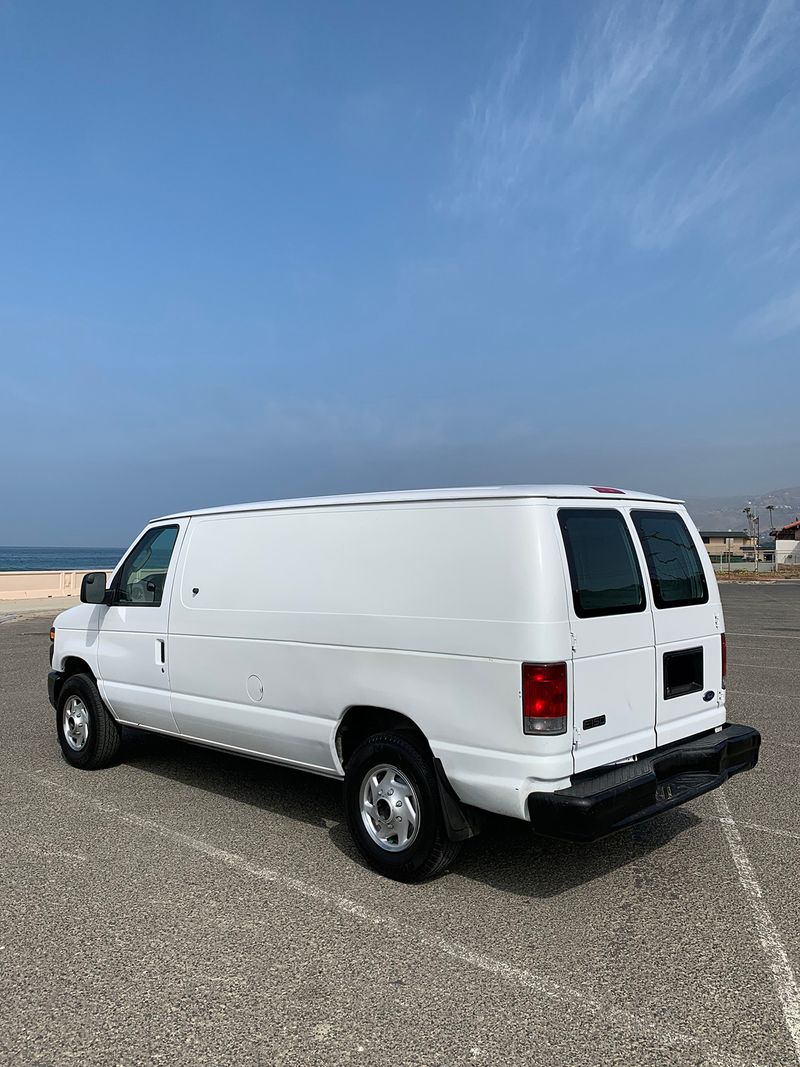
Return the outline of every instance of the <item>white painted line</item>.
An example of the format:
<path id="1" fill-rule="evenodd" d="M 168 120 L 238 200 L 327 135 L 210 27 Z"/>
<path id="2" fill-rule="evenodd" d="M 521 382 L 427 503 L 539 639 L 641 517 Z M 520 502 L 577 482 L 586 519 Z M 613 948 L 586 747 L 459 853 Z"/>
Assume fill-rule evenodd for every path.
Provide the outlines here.
<path id="1" fill-rule="evenodd" d="M 762 640 L 752 640 L 730 643 L 729 642 L 728 649 L 736 654 L 741 651 L 745 653 L 750 652 L 759 653 L 763 651 L 771 651 L 780 653 L 788 656 L 797 654 L 797 649 L 794 645 L 786 648 L 781 647 L 774 639 L 766 639 Z"/>
<path id="2" fill-rule="evenodd" d="M 777 747 L 774 741 L 767 739 L 766 746 L 760 753 L 760 757 L 765 754 L 774 755 L 779 754 L 781 749 L 785 748 L 800 749 L 800 742 L 785 741 L 782 737 L 777 743 Z M 767 694 L 755 693 L 739 690 L 738 692 L 744 695 L 763 697 L 770 696 Z M 762 729 L 762 741 L 764 740 Z"/>
<path id="3" fill-rule="evenodd" d="M 727 693 L 728 697 L 739 694 L 767 698 L 771 700 L 791 700 L 797 702 L 797 697 L 787 694 L 773 694 L 743 690 L 737 686 L 733 689 L 728 689 Z"/>
<path id="4" fill-rule="evenodd" d="M 739 822 L 737 826 L 744 828 L 760 832 L 788 838 L 800 841 L 800 833 L 799 833 L 752 822 Z M 708 818 L 718 819 L 722 821 L 721 816 L 708 816 Z"/>
<path id="5" fill-rule="evenodd" d="M 749 899 L 758 937 L 772 973 L 787 1029 L 794 1045 L 796 1058 L 800 1064 L 800 992 L 787 954 L 764 898 L 762 890 L 742 841 L 740 833 L 722 788 L 714 792 L 714 801 L 742 887 Z"/>
<path id="6" fill-rule="evenodd" d="M 336 909 L 365 924 L 399 936 L 406 943 L 426 946 L 452 959 L 528 989 L 539 996 L 558 999 L 558 1010 L 566 1015 L 569 1005 L 603 1021 L 613 1021 L 624 1030 L 631 1041 L 687 1048 L 700 1052 L 707 1067 L 751 1067 L 755 1061 L 746 1060 L 693 1034 L 667 1029 L 660 1023 L 652 1023 L 638 1015 L 596 999 L 584 990 L 573 989 L 552 978 L 515 966 L 442 936 L 394 919 L 384 912 L 375 912 L 342 895 L 335 894 L 315 884 L 276 870 L 255 865 L 242 856 L 214 846 L 203 840 L 152 820 L 129 813 L 38 774 L 22 772 L 29 778 L 90 805 L 103 815 L 171 840 L 239 872 L 269 883 L 277 883 L 327 907 Z"/>
<path id="7" fill-rule="evenodd" d="M 24 851 L 47 858 L 53 858 L 71 860 L 75 860 L 82 863 L 89 863 L 88 858 L 84 853 L 64 851 L 55 846 L 33 840 L 23 840 L 16 847 Z"/>
<path id="8" fill-rule="evenodd" d="M 777 743 L 773 741 L 767 741 L 766 745 L 760 753 L 760 757 L 765 754 L 776 757 L 780 756 L 783 749 L 788 748 L 796 749 L 800 748 L 800 743 L 797 742 L 785 741 L 782 737 Z M 763 735 L 762 740 L 763 743 Z"/>
<path id="9" fill-rule="evenodd" d="M 749 637 L 766 638 L 771 641 L 776 639 L 785 640 L 796 640 L 800 641 L 800 636 L 781 634 L 778 633 L 774 634 L 748 633 L 742 632 L 726 631 L 727 636 L 738 636 Z"/>
<path id="10" fill-rule="evenodd" d="M 733 647 L 729 643 L 729 650 L 736 652 L 761 652 L 765 651 L 780 652 L 787 656 L 792 656 L 797 655 L 797 649 L 782 649 L 780 644 L 775 644 L 774 640 L 765 640 L 761 641 L 742 641 L 741 644 L 736 643 Z"/>
<path id="11" fill-rule="evenodd" d="M 760 824 L 749 822 L 740 822 L 739 826 L 745 828 L 788 838 L 800 841 L 800 833 L 790 831 L 777 828 L 769 827 Z"/>
<path id="12" fill-rule="evenodd" d="M 747 661 L 733 661 L 729 659 L 728 662 L 728 666 L 740 666 L 755 667 L 760 669 L 764 669 L 784 671 L 800 673 L 800 668 L 792 668 L 764 665 Z"/>

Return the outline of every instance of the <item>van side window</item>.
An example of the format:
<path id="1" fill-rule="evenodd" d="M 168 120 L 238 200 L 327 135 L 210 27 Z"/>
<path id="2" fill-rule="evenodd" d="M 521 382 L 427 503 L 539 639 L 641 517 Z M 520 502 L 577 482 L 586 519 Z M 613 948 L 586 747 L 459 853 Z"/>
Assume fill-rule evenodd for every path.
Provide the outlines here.
<path id="1" fill-rule="evenodd" d="M 595 617 L 643 611 L 646 605 L 642 577 L 628 528 L 620 512 L 609 508 L 560 509 L 558 515 L 569 566 L 575 612 L 580 617 Z"/>
<path id="2" fill-rule="evenodd" d="M 146 532 L 126 559 L 115 581 L 115 592 L 114 603 L 125 605 L 160 606 L 162 599 L 165 579 L 177 537 L 178 525 L 172 525 L 152 529 Z"/>
<path id="3" fill-rule="evenodd" d="M 632 512 L 632 518 L 643 547 L 651 580 L 655 605 L 659 608 L 675 607 L 708 602 L 708 590 L 701 562 L 697 550 L 684 521 L 677 512 L 637 510 Z"/>

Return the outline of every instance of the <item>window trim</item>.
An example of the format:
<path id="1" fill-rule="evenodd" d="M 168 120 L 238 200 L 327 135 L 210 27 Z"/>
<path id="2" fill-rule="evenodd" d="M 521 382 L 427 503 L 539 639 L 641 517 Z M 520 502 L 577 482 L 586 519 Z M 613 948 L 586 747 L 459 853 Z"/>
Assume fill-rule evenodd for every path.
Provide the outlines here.
<path id="1" fill-rule="evenodd" d="M 690 695 L 704 690 L 705 666 L 704 646 L 700 645 L 684 649 L 675 649 L 663 653 L 663 678 L 664 700 L 678 699 L 683 696 Z M 699 653 L 700 664 L 699 679 L 676 686 L 668 684 L 669 664 L 677 658 L 684 657 L 691 655 L 696 657 Z"/>
<path id="2" fill-rule="evenodd" d="M 631 520 L 644 556 L 653 597 L 654 607 L 659 610 L 668 610 L 674 608 L 700 606 L 709 602 L 710 596 L 709 586 L 701 555 L 698 549 L 690 529 L 683 516 L 677 510 L 649 508 L 637 508 L 630 511 Z M 693 598 L 664 602 L 661 596 L 659 578 L 651 569 L 651 563 L 646 541 L 638 527 L 636 519 L 636 515 L 668 515 L 678 519 L 683 526 L 696 557 L 703 588 L 703 596 L 699 598 Z"/>
<path id="3" fill-rule="evenodd" d="M 128 562 L 136 553 L 146 538 L 156 532 L 172 529 L 176 530 L 176 537 L 165 575 L 165 579 L 172 565 L 180 531 L 180 523 L 168 523 L 162 526 L 152 526 L 147 528 L 137 540 L 122 560 L 119 565 L 110 586 L 111 600 L 111 606 L 117 607 L 156 608 L 163 606 L 163 589 L 161 600 L 157 603 L 143 601 L 139 602 L 131 601 L 119 601 L 119 593 L 121 585 L 121 576 Z"/>
<path id="4" fill-rule="evenodd" d="M 607 507 L 570 507 L 557 508 L 557 518 L 565 554 L 573 607 L 576 616 L 581 619 L 604 618 L 642 613 L 648 610 L 647 589 L 641 567 L 635 541 L 625 514 L 619 508 Z M 568 534 L 562 521 L 562 516 L 576 513 L 608 516 L 609 512 L 614 514 L 621 525 L 627 541 L 641 596 L 641 604 L 625 607 L 609 609 L 603 608 L 586 610 L 580 603 L 580 594 L 573 566 L 573 556 Z"/>

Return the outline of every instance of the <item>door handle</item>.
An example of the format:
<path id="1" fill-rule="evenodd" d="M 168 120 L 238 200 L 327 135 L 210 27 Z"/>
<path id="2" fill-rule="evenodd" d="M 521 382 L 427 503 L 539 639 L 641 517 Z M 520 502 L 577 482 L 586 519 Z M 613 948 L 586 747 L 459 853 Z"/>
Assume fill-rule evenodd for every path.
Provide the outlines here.
<path id="1" fill-rule="evenodd" d="M 156 638 L 156 664 L 163 666 L 165 663 L 166 657 L 165 640 Z"/>

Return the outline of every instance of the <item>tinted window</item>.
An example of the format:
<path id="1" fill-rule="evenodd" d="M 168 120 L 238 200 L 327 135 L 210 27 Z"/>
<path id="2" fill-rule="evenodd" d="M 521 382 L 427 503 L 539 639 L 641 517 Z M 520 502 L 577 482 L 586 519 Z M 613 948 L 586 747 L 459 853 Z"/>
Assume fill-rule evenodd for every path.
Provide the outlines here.
<path id="1" fill-rule="evenodd" d="M 658 608 L 674 607 L 707 602 L 709 596 L 702 565 L 695 545 L 681 516 L 675 512 L 657 511 L 634 511 L 631 516 L 643 546 L 653 590 L 654 602 Z"/>
<path id="2" fill-rule="evenodd" d="M 178 526 L 174 525 L 152 529 L 146 533 L 127 557 L 115 582 L 116 591 L 115 604 L 157 606 L 161 604 L 165 579 L 177 536 Z"/>
<path id="3" fill-rule="evenodd" d="M 572 587 L 575 612 L 580 618 L 635 612 L 645 609 L 645 599 L 642 578 L 629 532 L 620 511 L 604 508 L 590 509 L 564 509 L 559 511 L 559 520 L 566 549 Z"/>

